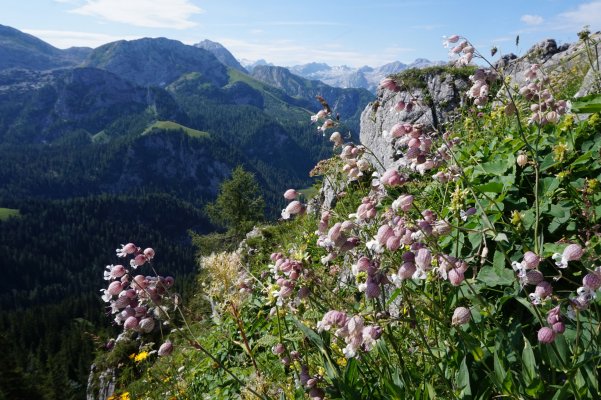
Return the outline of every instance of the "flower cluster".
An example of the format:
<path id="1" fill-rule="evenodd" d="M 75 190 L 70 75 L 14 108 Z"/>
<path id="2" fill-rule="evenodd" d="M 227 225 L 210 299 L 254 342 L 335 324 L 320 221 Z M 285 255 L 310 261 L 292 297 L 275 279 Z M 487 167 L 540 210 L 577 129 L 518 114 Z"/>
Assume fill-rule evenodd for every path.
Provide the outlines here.
<path id="1" fill-rule="evenodd" d="M 556 100 L 548 88 L 543 87 L 549 82 L 547 77 L 542 76 L 539 64 L 533 64 L 525 71 L 524 75 L 528 83 L 519 89 L 519 93 L 528 100 L 535 102 L 529 107 L 532 113 L 529 119 L 529 123 L 534 123 L 542 126 L 551 123 L 557 123 L 561 115 L 566 114 L 569 110 L 569 105 L 567 101 L 563 100 Z"/>
<path id="2" fill-rule="evenodd" d="M 342 150 L 340 156 L 341 159 L 344 163 L 342 170 L 348 177 L 349 181 L 353 181 L 358 179 L 364 175 L 364 173 L 372 168 L 370 163 L 363 155 L 365 150 L 363 146 L 356 146 L 353 144 L 347 144 Z"/>
<path id="3" fill-rule="evenodd" d="M 359 350 L 370 351 L 382 334 L 382 329 L 376 325 L 365 325 L 365 321 L 361 316 L 357 315 L 350 317 L 345 313 L 340 311 L 331 310 L 324 315 L 321 321 L 317 325 L 318 332 L 337 328 L 333 335 L 345 341 L 346 346 L 343 350 L 344 355 L 348 358 L 354 358 Z"/>
<path id="4" fill-rule="evenodd" d="M 294 309 L 300 302 L 304 298 L 309 294 L 309 288 L 303 283 L 307 277 L 307 272 L 303 267 L 302 262 L 284 257 L 283 253 L 272 253 L 270 259 L 274 263 L 270 265 L 271 276 L 275 284 L 271 285 L 269 290 L 271 295 L 276 299 L 276 304 L 281 307 L 285 304 Z M 277 311 L 273 308 L 272 312 Z M 296 296 L 292 295 L 296 292 Z"/>
<path id="5" fill-rule="evenodd" d="M 470 98 L 474 99 L 474 104 L 480 108 L 487 104 L 488 102 L 490 91 L 490 86 L 498 79 L 498 75 L 495 71 L 487 69 L 478 69 L 469 78 L 472 83 L 472 85 L 467 93 Z"/>
<path id="6" fill-rule="evenodd" d="M 114 316 L 114 322 L 123 326 L 125 332 L 151 333 L 155 328 L 157 321 L 166 319 L 169 309 L 168 304 L 176 302 L 176 297 L 171 295 L 167 290 L 174 285 L 174 279 L 169 276 L 165 277 L 159 276 L 147 276 L 139 274 L 134 275 L 122 265 L 108 265 L 104 274 L 104 279 L 110 281 L 108 288 L 100 290 L 103 292 L 102 299 L 109 304 L 110 313 Z M 131 257 L 129 264 L 133 270 L 151 261 L 155 255 L 153 248 L 147 248 L 143 251 L 132 243 L 129 243 L 116 250 L 118 257 L 124 258 Z"/>
<path id="7" fill-rule="evenodd" d="M 286 208 L 282 209 L 281 215 L 284 220 L 290 219 L 294 215 L 303 214 L 307 208 L 301 202 L 295 199 L 299 197 L 300 193 L 293 189 L 288 189 L 284 194 L 285 199 L 290 201 Z"/>

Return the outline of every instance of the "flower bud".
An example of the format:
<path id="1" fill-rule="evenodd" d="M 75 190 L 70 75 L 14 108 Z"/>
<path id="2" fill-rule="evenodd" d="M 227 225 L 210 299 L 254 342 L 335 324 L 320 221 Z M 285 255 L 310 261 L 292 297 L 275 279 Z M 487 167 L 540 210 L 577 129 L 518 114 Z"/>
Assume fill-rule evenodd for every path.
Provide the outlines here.
<path id="1" fill-rule="evenodd" d="M 555 339 L 555 333 L 551 328 L 547 327 L 542 327 L 538 332 L 538 341 L 542 343 L 548 344 L 553 342 Z"/>
<path id="2" fill-rule="evenodd" d="M 543 281 L 544 280 L 544 276 L 540 271 L 536 270 L 530 270 L 526 272 L 525 279 L 525 283 L 528 284 L 532 285 L 536 285 Z"/>
<path id="3" fill-rule="evenodd" d="M 152 260 L 154 258 L 155 254 L 155 253 L 154 249 L 150 248 L 146 248 L 143 253 L 144 253 L 144 255 L 148 260 Z"/>
<path id="4" fill-rule="evenodd" d="M 173 349 L 173 345 L 169 340 L 167 341 L 161 345 L 158 351 L 158 355 L 161 356 L 168 356 L 172 353 Z"/>
<path id="5" fill-rule="evenodd" d="M 385 78 L 381 80 L 379 84 L 379 87 L 382 88 L 392 91 L 396 91 L 398 87 L 397 86 L 395 81 L 391 78 Z"/>
<path id="6" fill-rule="evenodd" d="M 555 322 L 557 323 L 553 324 L 552 329 L 555 333 L 561 334 L 565 332 L 565 325 L 564 323 L 560 321 L 561 322 Z"/>
<path id="7" fill-rule="evenodd" d="M 465 307 L 457 307 L 454 311 L 452 318 L 452 325 L 462 325 L 468 323 L 471 319 L 471 314 L 469 309 Z"/>
<path id="8" fill-rule="evenodd" d="M 566 261 L 570 261 L 579 260 L 582 256 L 584 252 L 581 246 L 577 244 L 571 244 L 565 248 L 561 258 L 565 260 Z"/>
<path id="9" fill-rule="evenodd" d="M 287 200 L 294 200 L 299 194 L 296 190 L 292 189 L 287 189 L 284 194 L 284 198 Z"/>
<path id="10" fill-rule="evenodd" d="M 340 133 L 340 132 L 336 132 L 338 131 L 332 133 L 329 139 L 332 143 L 333 142 L 335 147 L 341 146 L 343 143 L 343 139 Z"/>
<path id="11" fill-rule="evenodd" d="M 154 329 L 155 323 L 154 319 L 149 317 L 147 318 L 143 318 L 139 323 L 139 327 L 142 332 L 148 333 L 152 331 Z"/>
<path id="12" fill-rule="evenodd" d="M 546 281 L 542 281 L 537 284 L 537 285 L 535 289 L 535 294 L 539 296 L 542 300 L 543 299 L 551 295 L 553 291 L 552 285 L 548 282 Z"/>
<path id="13" fill-rule="evenodd" d="M 127 318 L 124 323 L 124 328 L 127 329 L 137 329 L 139 324 L 137 318 L 133 316 L 131 316 Z"/>
<path id="14" fill-rule="evenodd" d="M 598 275 L 594 273 L 588 273 L 583 279 L 583 286 L 589 289 L 594 291 L 600 288 L 601 286 L 601 277 Z"/>
<path id="15" fill-rule="evenodd" d="M 412 262 L 404 262 L 399 269 L 398 274 L 399 278 L 405 280 L 405 279 L 409 279 L 412 277 L 416 270 L 416 265 Z"/>
<path id="16" fill-rule="evenodd" d="M 278 343 L 272 347 L 272 353 L 276 355 L 279 355 L 285 352 L 285 348 L 283 344 L 282 343 Z"/>
<path id="17" fill-rule="evenodd" d="M 465 277 L 464 278 L 464 273 L 455 268 L 454 268 L 449 271 L 448 272 L 448 279 L 450 283 L 454 286 L 458 286 L 464 281 Z"/>

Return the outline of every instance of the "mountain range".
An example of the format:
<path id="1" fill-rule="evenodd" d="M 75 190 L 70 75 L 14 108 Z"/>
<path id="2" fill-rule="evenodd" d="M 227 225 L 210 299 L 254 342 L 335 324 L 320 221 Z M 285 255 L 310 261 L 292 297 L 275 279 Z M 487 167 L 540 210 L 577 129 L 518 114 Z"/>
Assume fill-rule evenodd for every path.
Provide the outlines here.
<path id="1" fill-rule="evenodd" d="M 387 76 L 398 73 L 407 69 L 418 68 L 423 68 L 438 65 L 446 65 L 445 61 L 432 61 L 422 58 L 418 58 L 414 62 L 407 64 L 396 61 L 377 67 L 364 66 L 359 68 L 355 68 L 344 65 L 340 66 L 331 66 L 325 63 L 312 62 L 305 64 L 297 65 L 286 67 L 292 74 L 311 80 L 318 80 L 325 84 L 333 87 L 346 88 L 364 88 L 375 94 L 377 88 L 380 81 Z M 253 74 L 255 68 L 272 67 L 276 66 L 262 59 L 257 61 L 245 60 L 235 62 Z"/>
<path id="2" fill-rule="evenodd" d="M 220 185 L 239 164 L 255 176 L 267 205 L 268 217 L 277 217 L 285 201 L 281 195 L 289 187 L 304 188 L 314 184 L 308 173 L 320 159 L 331 155 L 331 145 L 311 123 L 310 116 L 323 107 L 314 97 L 321 94 L 331 101 L 342 122 L 340 128 L 358 138 L 360 113 L 374 96 L 364 88 L 337 88 L 290 74 L 287 70 L 276 69 L 271 73 L 249 74 L 223 46 L 206 41 L 193 46 L 164 38 L 115 41 L 96 48 L 58 49 L 31 35 L 0 24 L 0 255 L 0 272 L 4 277 L 0 287 L 0 345 L 11 350 L 0 369 L 0 398 L 81 398 L 94 347 L 88 333 L 107 323 L 98 294 L 103 269 L 119 243 L 130 241 L 161 248 L 163 272 L 181 277 L 184 289 L 187 275 L 197 268 L 188 231 L 206 233 L 213 230 L 202 210 L 217 195 Z"/>

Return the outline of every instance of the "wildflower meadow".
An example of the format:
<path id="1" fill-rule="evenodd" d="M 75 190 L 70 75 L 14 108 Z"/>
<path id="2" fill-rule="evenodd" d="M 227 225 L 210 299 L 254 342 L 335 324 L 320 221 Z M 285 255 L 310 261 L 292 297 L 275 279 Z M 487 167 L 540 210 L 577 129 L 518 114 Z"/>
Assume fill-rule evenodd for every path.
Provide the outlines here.
<path id="1" fill-rule="evenodd" d="M 319 163 L 311 173 L 321 179 L 318 189 L 332 191 L 334 200 L 330 205 L 308 197 L 300 187 L 283 192 L 281 221 L 273 225 L 257 224 L 235 250 L 224 249 L 199 258 L 200 271 L 195 298 L 182 300 L 172 289 L 174 278 L 161 276 L 154 249 L 143 250 L 131 243 L 117 250 L 119 265 L 108 266 L 104 277 L 110 282 L 102 292 L 110 317 L 121 330 L 99 357 L 98 366 L 117 365 L 115 398 L 189 399 L 542 399 L 600 399 L 601 333 L 601 102 L 599 68 L 594 61 L 599 39 L 585 31 L 581 34 L 582 56 L 593 76 L 592 95 L 577 100 L 570 76 L 532 60 L 517 78 L 488 60 L 469 40 L 455 34 L 444 41 L 454 61 L 442 71 L 470 76 L 460 107 L 437 126 L 412 122 L 399 123 L 378 133 L 397 154 L 394 165 L 385 167 L 374 150 L 350 141 L 327 102 L 320 97 L 321 109 L 310 118 L 319 132 L 332 140 L 334 156 Z M 417 79 L 414 71 L 386 77 L 380 84 L 380 93 L 395 93 L 394 113 L 406 113 L 427 106 L 428 98 L 406 94 L 409 80 Z"/>

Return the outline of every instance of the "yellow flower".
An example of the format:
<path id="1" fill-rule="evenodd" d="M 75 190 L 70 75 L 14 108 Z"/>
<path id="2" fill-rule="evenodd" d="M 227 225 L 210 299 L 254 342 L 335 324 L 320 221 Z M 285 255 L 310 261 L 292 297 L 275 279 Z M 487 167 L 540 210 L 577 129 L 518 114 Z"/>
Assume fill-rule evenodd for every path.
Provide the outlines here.
<path id="1" fill-rule="evenodd" d="M 120 400 L 130 400 L 131 398 L 129 392 L 125 392 L 121 395 Z"/>
<path id="2" fill-rule="evenodd" d="M 129 359 L 132 360 L 136 357 L 136 353 L 133 353 L 129 355 Z"/>
<path id="3" fill-rule="evenodd" d="M 135 356 L 134 361 L 138 363 L 145 360 L 148 356 L 150 354 L 146 351 L 142 351 L 144 352 L 140 352 L 139 354 Z"/>

